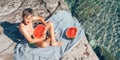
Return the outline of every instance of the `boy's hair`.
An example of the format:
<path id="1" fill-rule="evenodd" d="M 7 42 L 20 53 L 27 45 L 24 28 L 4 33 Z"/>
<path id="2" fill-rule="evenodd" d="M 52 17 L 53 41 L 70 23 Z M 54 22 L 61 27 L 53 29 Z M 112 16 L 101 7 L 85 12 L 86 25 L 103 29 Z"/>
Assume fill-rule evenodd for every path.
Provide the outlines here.
<path id="1" fill-rule="evenodd" d="M 27 8 L 23 10 L 23 12 L 22 17 L 30 15 L 34 15 L 33 10 L 31 8 Z"/>

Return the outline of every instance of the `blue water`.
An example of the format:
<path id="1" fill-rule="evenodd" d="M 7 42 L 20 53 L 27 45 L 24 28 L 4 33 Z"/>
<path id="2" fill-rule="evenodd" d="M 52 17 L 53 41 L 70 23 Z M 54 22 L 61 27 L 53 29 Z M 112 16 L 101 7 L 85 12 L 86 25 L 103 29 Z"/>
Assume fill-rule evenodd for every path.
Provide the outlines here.
<path id="1" fill-rule="evenodd" d="M 119 60 L 120 58 L 120 0 L 65 0 L 67 3 L 72 13 L 72 15 L 76 17 L 79 21 L 84 29 L 88 40 L 91 45 L 98 56 L 100 60 Z"/>

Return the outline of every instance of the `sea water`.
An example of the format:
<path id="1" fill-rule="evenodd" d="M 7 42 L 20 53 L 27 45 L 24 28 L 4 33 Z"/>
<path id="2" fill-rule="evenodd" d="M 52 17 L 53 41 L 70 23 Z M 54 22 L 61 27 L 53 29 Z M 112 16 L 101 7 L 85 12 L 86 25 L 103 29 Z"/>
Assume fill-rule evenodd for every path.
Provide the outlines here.
<path id="1" fill-rule="evenodd" d="M 100 60 L 120 60 L 120 0 L 65 0 L 69 7 L 71 11 L 73 16 L 74 16 L 78 19 L 85 31 L 86 35 L 87 38 L 90 44 L 96 53 Z"/>

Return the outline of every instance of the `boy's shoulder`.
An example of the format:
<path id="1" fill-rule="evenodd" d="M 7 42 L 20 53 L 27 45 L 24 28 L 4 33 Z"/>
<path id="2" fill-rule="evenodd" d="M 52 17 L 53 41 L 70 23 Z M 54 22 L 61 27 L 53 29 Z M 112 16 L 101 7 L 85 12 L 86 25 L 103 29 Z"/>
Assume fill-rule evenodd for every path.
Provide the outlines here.
<path id="1" fill-rule="evenodd" d="M 20 26 L 24 26 L 24 24 L 22 22 L 18 25 Z"/>
<path id="2" fill-rule="evenodd" d="M 25 25 L 22 23 L 20 23 L 19 26 L 19 28 L 23 28 Z"/>

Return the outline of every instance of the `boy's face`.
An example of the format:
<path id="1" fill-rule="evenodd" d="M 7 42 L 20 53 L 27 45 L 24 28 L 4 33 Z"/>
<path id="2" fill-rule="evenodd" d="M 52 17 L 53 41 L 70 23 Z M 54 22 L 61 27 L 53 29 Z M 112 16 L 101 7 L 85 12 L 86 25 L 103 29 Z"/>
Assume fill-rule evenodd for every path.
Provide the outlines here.
<path id="1" fill-rule="evenodd" d="M 24 23 L 27 24 L 31 23 L 33 19 L 33 15 L 27 15 L 29 16 L 24 16 L 23 19 L 24 19 Z"/>

